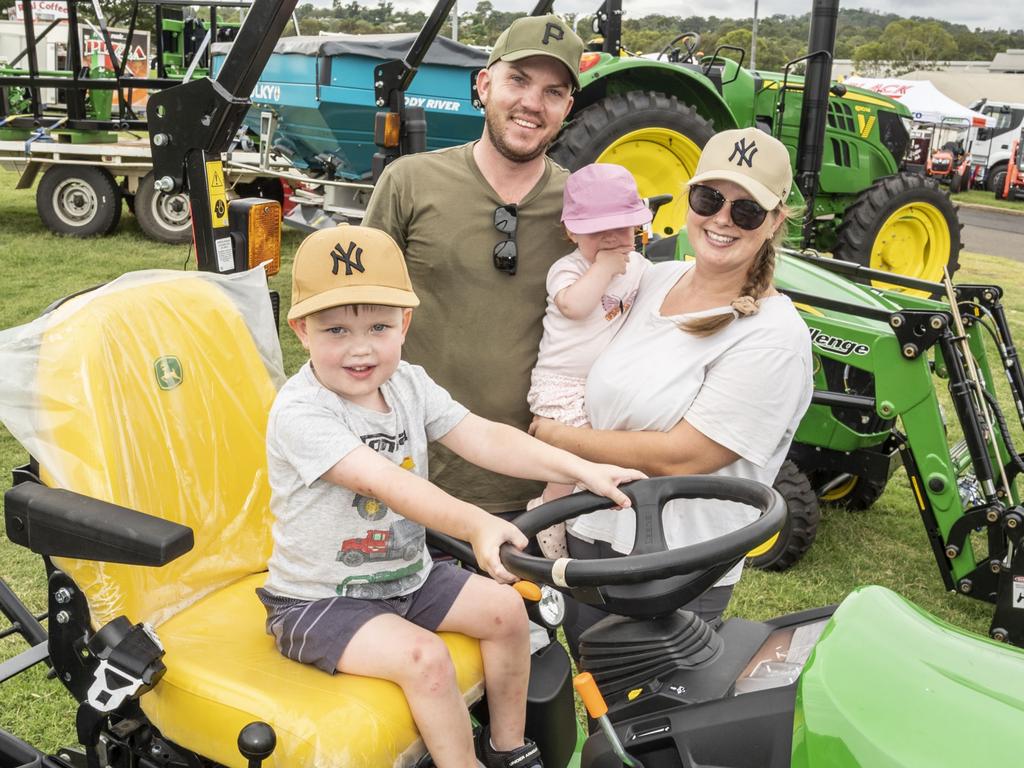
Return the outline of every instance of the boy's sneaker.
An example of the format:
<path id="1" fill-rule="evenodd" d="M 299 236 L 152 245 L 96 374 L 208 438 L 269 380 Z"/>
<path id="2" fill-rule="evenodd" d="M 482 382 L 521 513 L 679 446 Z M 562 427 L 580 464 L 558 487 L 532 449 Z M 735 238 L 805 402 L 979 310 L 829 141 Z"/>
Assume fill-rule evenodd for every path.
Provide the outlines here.
<path id="1" fill-rule="evenodd" d="M 529 739 L 524 739 L 524 745 L 513 750 L 507 751 L 496 751 L 491 745 L 489 724 L 481 729 L 477 742 L 477 757 L 486 768 L 543 768 L 540 752 L 535 743 Z"/>

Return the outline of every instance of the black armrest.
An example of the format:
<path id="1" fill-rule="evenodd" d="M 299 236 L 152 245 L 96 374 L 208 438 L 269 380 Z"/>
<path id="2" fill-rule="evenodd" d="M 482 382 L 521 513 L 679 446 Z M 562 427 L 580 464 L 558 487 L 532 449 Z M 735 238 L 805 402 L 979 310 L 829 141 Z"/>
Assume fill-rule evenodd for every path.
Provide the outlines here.
<path id="1" fill-rule="evenodd" d="M 107 562 L 152 566 L 164 565 L 192 549 L 194 543 L 193 532 L 189 527 L 130 509 L 65 490 L 52 488 L 32 482 L 23 482 L 9 489 L 4 495 L 6 531 L 11 541 L 42 555 L 75 558 Z"/>

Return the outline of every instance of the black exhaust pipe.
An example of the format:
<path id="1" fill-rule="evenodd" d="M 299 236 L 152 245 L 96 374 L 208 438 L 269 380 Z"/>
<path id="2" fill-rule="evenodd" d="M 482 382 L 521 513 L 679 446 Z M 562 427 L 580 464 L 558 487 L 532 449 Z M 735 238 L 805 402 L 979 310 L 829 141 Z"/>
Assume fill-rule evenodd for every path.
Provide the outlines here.
<path id="1" fill-rule="evenodd" d="M 808 208 L 808 225 L 813 222 L 813 208 L 822 162 L 832 64 L 836 36 L 839 6 L 839 0 L 813 0 L 811 13 L 808 46 L 808 57 L 804 84 L 802 114 L 796 160 L 796 182 L 806 201 Z M 808 245 L 808 227 L 805 227 L 804 245 Z"/>

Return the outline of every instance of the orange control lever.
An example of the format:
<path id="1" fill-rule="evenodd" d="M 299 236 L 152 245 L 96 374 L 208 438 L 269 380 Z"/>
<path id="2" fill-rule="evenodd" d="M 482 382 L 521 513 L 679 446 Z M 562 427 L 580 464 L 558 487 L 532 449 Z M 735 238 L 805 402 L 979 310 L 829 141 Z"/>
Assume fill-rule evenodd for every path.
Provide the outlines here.
<path id="1" fill-rule="evenodd" d="M 520 594 L 523 599 L 533 602 L 538 602 L 542 599 L 542 594 L 540 589 L 537 585 L 530 581 L 520 580 L 513 585 L 514 589 Z"/>
<path id="2" fill-rule="evenodd" d="M 575 676 L 573 680 L 574 687 L 580 696 L 591 718 L 596 720 L 604 716 L 608 710 L 606 703 L 591 673 L 585 671 Z"/>

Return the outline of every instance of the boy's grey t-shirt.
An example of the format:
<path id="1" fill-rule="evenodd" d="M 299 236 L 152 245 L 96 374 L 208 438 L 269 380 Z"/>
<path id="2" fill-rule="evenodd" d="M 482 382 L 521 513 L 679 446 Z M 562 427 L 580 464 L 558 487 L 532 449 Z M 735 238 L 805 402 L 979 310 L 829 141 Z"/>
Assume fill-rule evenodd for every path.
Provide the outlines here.
<path id="1" fill-rule="evenodd" d="M 274 542 L 265 589 L 277 595 L 306 600 L 337 596 L 380 599 L 411 593 L 423 583 L 431 567 L 423 526 L 392 511 L 382 502 L 321 479 L 322 475 L 358 446 L 364 445 L 420 477 L 427 478 L 427 443 L 442 438 L 469 413 L 428 377 L 423 368 L 403 362 L 380 390 L 391 411 L 384 414 L 355 405 L 319 384 L 308 361 L 280 390 L 270 412 L 267 433 L 267 448 Z"/>

